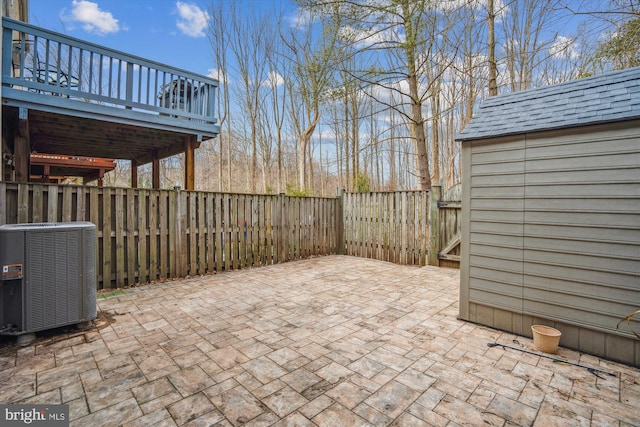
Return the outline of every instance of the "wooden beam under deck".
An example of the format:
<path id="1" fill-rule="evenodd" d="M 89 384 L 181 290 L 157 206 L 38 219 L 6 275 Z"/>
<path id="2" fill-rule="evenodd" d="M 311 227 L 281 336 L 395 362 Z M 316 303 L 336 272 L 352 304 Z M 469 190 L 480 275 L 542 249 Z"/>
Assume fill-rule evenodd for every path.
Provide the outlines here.
<path id="1" fill-rule="evenodd" d="M 31 152 L 63 157 L 62 164 L 52 165 L 46 176 L 63 176 L 66 172 L 60 175 L 61 168 L 81 170 L 82 158 L 94 158 L 121 159 L 135 161 L 137 166 L 152 162 L 152 184 L 154 188 L 160 188 L 160 159 L 184 153 L 186 158 L 185 189 L 195 189 L 195 151 L 201 144 L 197 136 L 193 135 L 97 120 L 70 116 L 35 110 L 22 109 L 25 119 L 19 120 L 19 109 L 11 106 L 3 108 L 3 125 L 15 129 L 13 141 L 16 167 L 16 181 L 27 182 L 32 172 L 29 162 Z M 82 176 L 85 182 L 96 179 L 101 182 L 105 172 L 113 169 L 113 165 L 96 165 L 93 172 L 86 171 L 81 174 L 73 174 L 68 176 Z M 35 164 L 41 168 L 35 175 L 43 176 L 46 160 L 38 159 Z M 137 181 L 136 176 L 132 176 L 132 184 Z"/>
<path id="2" fill-rule="evenodd" d="M 82 177 L 84 184 L 97 180 L 99 186 L 102 186 L 102 180 L 105 173 L 112 170 L 117 166 L 113 159 L 93 158 L 59 155 L 53 155 L 41 153 L 31 153 L 30 158 L 30 180 L 44 182 L 58 181 L 67 177 Z"/>
<path id="3" fill-rule="evenodd" d="M 75 156 L 52 155 L 37 153 L 32 153 L 30 157 L 32 165 L 52 166 L 69 167 L 92 169 L 101 169 L 114 170 L 116 165 L 113 159 L 79 157 Z"/>
<path id="4" fill-rule="evenodd" d="M 29 129 L 31 140 L 31 146 L 34 151 L 55 154 L 70 154 L 91 157 L 110 158 L 128 160 L 136 159 L 139 165 L 152 162 L 154 150 L 162 158 L 173 156 L 184 152 L 186 140 L 195 136 L 186 134 L 130 125 L 31 110 L 29 117 Z"/>

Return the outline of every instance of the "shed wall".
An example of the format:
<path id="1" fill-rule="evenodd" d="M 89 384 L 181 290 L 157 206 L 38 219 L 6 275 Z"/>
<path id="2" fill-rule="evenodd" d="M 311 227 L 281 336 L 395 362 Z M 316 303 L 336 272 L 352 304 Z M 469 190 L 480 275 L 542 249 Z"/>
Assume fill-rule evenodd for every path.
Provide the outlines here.
<path id="1" fill-rule="evenodd" d="M 531 337 L 530 325 L 540 323 L 558 327 L 563 333 L 562 345 L 640 366 L 640 343 L 624 325 L 618 330 L 616 326 L 620 320 L 640 307 L 640 121 L 522 135 L 482 141 L 465 141 L 462 148 L 463 198 L 463 236 L 461 268 L 461 318 Z M 634 329 L 640 330 L 639 322 L 634 322 Z"/>

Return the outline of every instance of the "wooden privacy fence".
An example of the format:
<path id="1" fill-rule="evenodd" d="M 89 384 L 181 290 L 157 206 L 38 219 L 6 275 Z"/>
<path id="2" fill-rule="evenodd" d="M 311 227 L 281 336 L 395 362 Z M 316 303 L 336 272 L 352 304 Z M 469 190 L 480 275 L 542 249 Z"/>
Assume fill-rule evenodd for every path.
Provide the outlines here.
<path id="1" fill-rule="evenodd" d="M 343 205 L 345 254 L 354 256 L 377 259 L 407 265 L 425 265 L 427 260 L 429 232 L 429 191 L 406 191 L 402 192 L 350 193 L 343 193 Z"/>
<path id="2" fill-rule="evenodd" d="M 345 252 L 349 255 L 377 259 L 407 265 L 433 265 L 459 268 L 460 252 L 461 198 L 460 186 L 456 185 L 443 193 L 441 186 L 433 186 L 431 191 L 416 191 L 361 193 L 343 193 L 343 217 Z"/>
<path id="3" fill-rule="evenodd" d="M 90 221 L 96 225 L 97 281 L 99 289 L 108 289 L 172 278 L 200 275 L 220 271 L 267 265 L 308 257 L 340 253 L 410 265 L 443 265 L 456 267 L 459 256 L 459 201 L 447 201 L 457 197 L 455 190 L 442 195 L 439 186 L 427 191 L 364 193 L 345 193 L 339 198 L 292 197 L 281 195 L 254 195 L 185 191 L 6 183 L 0 181 L 0 224 L 83 221 Z"/>
<path id="4" fill-rule="evenodd" d="M 341 226 L 341 213 L 336 199 L 214 193 L 162 190 L 0 183 L 0 223 L 22 223 L 88 221 L 97 225 L 98 289 L 106 289 L 170 278 L 200 275 L 218 271 L 266 265 L 317 255 L 325 255 L 340 252 L 336 232 Z"/>

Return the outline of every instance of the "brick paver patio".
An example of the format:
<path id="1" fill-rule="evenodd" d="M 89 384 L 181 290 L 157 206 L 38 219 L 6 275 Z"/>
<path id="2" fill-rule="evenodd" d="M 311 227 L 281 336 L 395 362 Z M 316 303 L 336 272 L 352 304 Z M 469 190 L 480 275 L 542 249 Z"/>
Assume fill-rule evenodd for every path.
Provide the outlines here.
<path id="1" fill-rule="evenodd" d="M 459 271 L 451 269 L 405 267 L 378 261 L 342 256 L 331 256 L 141 287 L 99 301 L 100 316 L 92 330 L 40 338 L 24 349 L 7 342 L 0 351 L 0 403 L 69 403 L 72 426 L 240 426 L 377 426 L 534 425 L 617 426 L 640 425 L 640 372 L 634 368 L 561 348 L 560 357 L 617 374 L 600 378 L 585 369 L 509 349 L 486 346 L 493 341 L 533 350 L 531 340 L 457 320 Z"/>

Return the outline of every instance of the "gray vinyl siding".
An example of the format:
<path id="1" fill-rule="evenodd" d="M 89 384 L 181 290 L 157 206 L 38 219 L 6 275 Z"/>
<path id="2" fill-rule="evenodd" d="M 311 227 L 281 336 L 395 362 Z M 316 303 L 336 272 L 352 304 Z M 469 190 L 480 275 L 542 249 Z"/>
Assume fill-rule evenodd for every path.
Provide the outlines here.
<path id="1" fill-rule="evenodd" d="M 470 169 L 471 183 L 470 198 L 469 271 L 471 279 L 469 289 L 469 301 L 509 310 L 523 311 L 522 301 L 523 227 L 525 144 L 524 138 L 507 138 L 501 140 L 501 144 L 479 143 L 473 145 Z"/>
<path id="2" fill-rule="evenodd" d="M 581 324 L 613 333 L 632 334 L 615 330 L 619 320 L 640 307 L 640 249 L 638 236 L 640 232 L 640 136 L 637 128 L 624 129 L 614 126 L 605 129 L 584 128 L 580 131 L 567 131 L 527 137 L 524 174 L 525 188 L 524 226 L 523 313 L 570 323 Z"/>
<path id="3" fill-rule="evenodd" d="M 463 235 L 461 273 L 461 317 L 527 335 L 530 324 L 540 322 L 555 325 L 564 331 L 561 344 L 635 364 L 640 364 L 640 344 L 626 328 L 615 329 L 618 322 L 626 315 L 640 308 L 640 120 L 630 122 L 526 134 L 478 141 L 463 141 Z"/>

